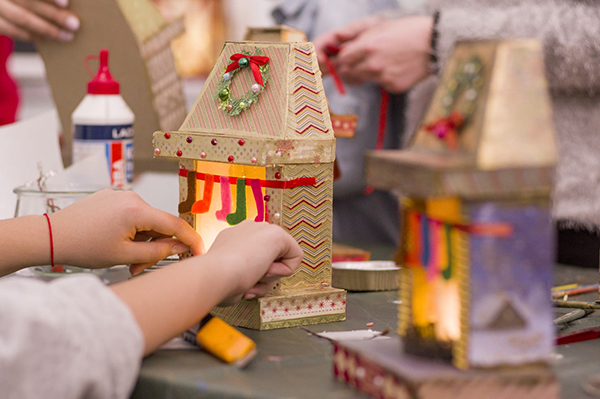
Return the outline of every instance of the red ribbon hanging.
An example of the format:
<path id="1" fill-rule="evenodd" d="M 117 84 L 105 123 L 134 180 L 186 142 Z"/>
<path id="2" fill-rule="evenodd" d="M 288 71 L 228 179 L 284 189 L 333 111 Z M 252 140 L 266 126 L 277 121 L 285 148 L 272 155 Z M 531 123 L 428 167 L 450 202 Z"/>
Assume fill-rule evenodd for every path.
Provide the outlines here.
<path id="1" fill-rule="evenodd" d="M 251 56 L 239 53 L 231 55 L 230 60 L 235 62 L 230 63 L 226 69 L 226 73 L 230 72 L 238 68 L 239 68 L 239 60 L 243 58 L 248 59 L 250 67 L 251 67 L 255 81 L 263 87 L 263 81 L 262 76 L 259 69 L 259 65 L 265 65 L 269 60 L 269 58 L 265 56 Z"/>

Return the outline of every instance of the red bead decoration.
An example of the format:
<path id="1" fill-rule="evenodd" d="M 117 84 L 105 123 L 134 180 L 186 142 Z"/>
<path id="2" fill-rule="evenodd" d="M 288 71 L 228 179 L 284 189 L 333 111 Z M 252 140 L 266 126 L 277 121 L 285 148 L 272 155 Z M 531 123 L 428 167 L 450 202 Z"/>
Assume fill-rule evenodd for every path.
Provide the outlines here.
<path id="1" fill-rule="evenodd" d="M 181 150 L 177 150 L 176 155 L 179 157 L 183 156 L 182 155 L 182 151 Z"/>
<path id="2" fill-rule="evenodd" d="M 206 158 L 207 154 L 205 152 L 201 152 L 200 155 L 200 156 L 202 159 Z"/>
<path id="3" fill-rule="evenodd" d="M 246 143 L 245 142 L 243 139 L 240 139 L 238 142 L 239 145 L 242 146 Z"/>
<path id="4" fill-rule="evenodd" d="M 230 162 L 233 162 L 234 161 L 234 157 L 230 155 L 228 158 L 229 163 Z"/>
<path id="5" fill-rule="evenodd" d="M 170 133 L 166 132 L 165 131 L 164 136 L 166 139 L 170 139 L 171 136 Z"/>
<path id="6" fill-rule="evenodd" d="M 255 164 L 257 163 L 257 159 L 256 157 L 252 157 L 251 160 L 252 163 Z"/>
<path id="7" fill-rule="evenodd" d="M 274 176 L 276 179 L 280 179 L 281 178 L 281 174 L 278 172 L 276 172 Z"/>
<path id="8" fill-rule="evenodd" d="M 217 140 L 216 139 L 212 139 L 211 142 L 211 143 L 213 146 L 217 145 Z"/>
<path id="9" fill-rule="evenodd" d="M 267 202 L 271 201 L 270 200 L 270 196 L 269 195 L 265 195 L 264 197 L 264 201 Z"/>
<path id="10" fill-rule="evenodd" d="M 191 136 L 188 136 L 186 139 L 187 143 L 192 143 L 192 139 L 193 140 Z"/>
<path id="11" fill-rule="evenodd" d="M 159 148 L 155 148 L 154 150 L 154 154 L 156 155 L 160 155 L 161 151 L 161 149 Z"/>

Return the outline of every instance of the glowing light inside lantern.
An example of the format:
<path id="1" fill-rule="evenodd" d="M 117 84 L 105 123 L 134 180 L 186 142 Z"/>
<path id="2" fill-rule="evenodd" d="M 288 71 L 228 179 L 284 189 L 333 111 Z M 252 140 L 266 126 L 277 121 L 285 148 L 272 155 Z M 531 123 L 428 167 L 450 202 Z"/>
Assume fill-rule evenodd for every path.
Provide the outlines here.
<path id="1" fill-rule="evenodd" d="M 240 206 L 246 209 L 246 219 L 255 219 L 261 206 L 256 203 L 255 197 L 259 197 L 266 214 L 264 203 L 265 188 L 260 188 L 260 195 L 255 195 L 249 182 L 244 185 L 245 195 L 245 204 L 237 204 L 237 184 L 221 184 L 222 178 L 219 182 L 215 181 L 212 192 L 212 196 L 209 209 L 206 213 L 194 214 L 196 229 L 203 238 L 206 248 L 210 248 L 216 237 L 221 231 L 231 226 L 225 219 L 226 214 L 238 211 Z M 194 168 L 196 172 L 224 177 L 228 180 L 244 179 L 248 182 L 252 179 L 266 180 L 266 167 L 261 167 L 201 161 L 195 161 Z M 205 180 L 197 180 L 196 200 L 202 199 L 205 184 Z M 227 192 L 221 190 L 229 190 Z"/>
<path id="2" fill-rule="evenodd" d="M 405 214 L 407 226 L 404 237 L 405 253 L 404 261 L 412 274 L 412 294 L 411 303 L 412 323 L 423 338 L 446 342 L 460 340 L 461 330 L 460 318 L 461 308 L 457 270 L 456 248 L 462 232 L 449 226 L 460 221 L 460 200 L 453 198 L 433 198 L 420 203 L 407 201 L 408 210 Z"/>

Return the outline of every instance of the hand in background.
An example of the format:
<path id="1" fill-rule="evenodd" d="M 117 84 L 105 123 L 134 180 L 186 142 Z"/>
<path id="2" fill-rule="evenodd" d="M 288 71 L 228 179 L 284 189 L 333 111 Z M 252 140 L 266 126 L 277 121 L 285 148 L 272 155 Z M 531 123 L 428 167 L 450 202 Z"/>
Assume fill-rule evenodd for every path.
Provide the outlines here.
<path id="1" fill-rule="evenodd" d="M 370 16 L 355 21 L 341 28 L 322 34 L 313 41 L 314 43 L 321 71 L 324 75 L 328 74 L 325 62 L 326 55 L 332 55 L 338 52 L 347 41 L 355 39 L 358 36 L 365 31 L 385 21 L 384 17 L 378 16 Z"/>
<path id="2" fill-rule="evenodd" d="M 334 62 L 337 70 L 342 79 L 352 84 L 360 84 L 366 81 L 373 81 L 388 91 L 394 93 L 404 92 L 423 79 L 429 74 L 430 44 L 433 19 L 427 16 L 415 16 L 381 22 L 363 31 L 351 40 L 344 43 Z"/>
<path id="3" fill-rule="evenodd" d="M 116 191 L 105 189 L 82 199 L 50 216 L 53 231 L 55 262 L 90 268 L 98 268 L 121 264 L 132 264 L 131 270 L 135 273 L 151 266 L 167 256 L 191 250 L 195 256 L 204 252 L 202 239 L 194 229 L 180 218 L 151 207 L 135 193 L 130 191 Z"/>
<path id="4" fill-rule="evenodd" d="M 207 253 L 203 257 L 208 263 L 218 265 L 220 275 L 232 283 L 229 283 L 230 291 L 222 305 L 227 305 L 235 303 L 241 298 L 249 299 L 267 294 L 280 278 L 291 275 L 301 263 L 303 253 L 297 242 L 279 226 L 247 220 L 232 228 L 226 229 L 220 233 Z"/>
<path id="5" fill-rule="evenodd" d="M 27 41 L 49 39 L 60 41 L 71 41 L 74 36 L 74 32 L 78 30 L 80 25 L 79 19 L 71 12 L 65 9 L 68 4 L 68 0 L 0 0 L 0 34 Z"/>

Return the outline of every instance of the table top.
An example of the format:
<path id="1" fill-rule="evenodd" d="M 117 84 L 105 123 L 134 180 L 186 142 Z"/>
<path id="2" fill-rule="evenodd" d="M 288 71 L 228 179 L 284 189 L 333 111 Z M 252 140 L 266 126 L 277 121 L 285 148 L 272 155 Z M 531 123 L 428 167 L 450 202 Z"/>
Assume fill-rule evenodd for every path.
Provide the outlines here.
<path id="1" fill-rule="evenodd" d="M 143 361 L 139 379 L 132 398 L 283 398 L 364 398 L 368 397 L 335 379 L 333 375 L 333 350 L 330 341 L 311 335 L 300 327 L 266 331 L 240 329 L 258 344 L 258 355 L 244 370 L 227 365 L 200 350 L 160 350 Z M 373 323 L 372 329 L 380 331 L 389 329 L 391 338 L 396 339 L 397 306 L 398 294 L 396 290 L 383 292 L 347 293 L 347 321 L 304 327 L 314 332 L 360 330 L 368 329 L 367 323 Z M 600 339 L 577 343 L 558 346 L 553 367 L 560 381 L 562 398 L 590 397 L 580 387 L 591 377 L 600 374 Z M 564 266 L 556 266 L 555 279 L 557 285 L 569 283 L 590 284 L 598 281 L 598 270 Z M 560 332 L 569 332 L 600 325 L 600 311 L 584 319 L 573 322 Z M 577 299 L 592 301 L 599 298 L 597 294 L 588 294 Z M 566 313 L 569 309 L 556 309 L 557 315 Z"/>

